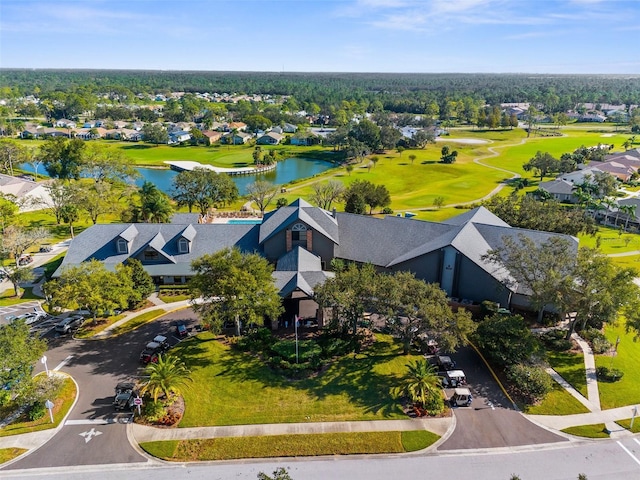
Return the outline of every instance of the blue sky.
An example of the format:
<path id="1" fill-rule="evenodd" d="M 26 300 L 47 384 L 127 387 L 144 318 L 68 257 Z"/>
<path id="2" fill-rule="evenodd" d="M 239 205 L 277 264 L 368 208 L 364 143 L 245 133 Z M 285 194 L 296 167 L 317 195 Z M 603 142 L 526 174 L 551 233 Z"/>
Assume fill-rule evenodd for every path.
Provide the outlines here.
<path id="1" fill-rule="evenodd" d="M 191 0 L 158 1 L 154 0 L 105 1 L 97 0 L 0 0 L 0 66 L 6 68 L 105 68 L 171 70 L 314 71 L 393 72 L 640 73 L 640 0 L 259 0 L 255 1 Z"/>

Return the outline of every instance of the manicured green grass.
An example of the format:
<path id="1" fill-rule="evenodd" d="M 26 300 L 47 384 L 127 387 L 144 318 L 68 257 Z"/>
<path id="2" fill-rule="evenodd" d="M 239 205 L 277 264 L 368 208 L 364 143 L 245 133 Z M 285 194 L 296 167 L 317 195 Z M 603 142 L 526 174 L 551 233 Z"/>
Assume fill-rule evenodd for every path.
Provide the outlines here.
<path id="1" fill-rule="evenodd" d="M 0 430 L 0 437 L 15 435 L 50 429 L 57 427 L 70 409 L 77 394 L 76 386 L 71 378 L 66 377 L 56 397 L 50 399 L 54 404 L 53 412 L 54 422 L 51 423 L 48 410 L 42 418 L 34 421 L 29 421 L 28 418 L 19 418 L 17 422 L 8 425 L 4 428 Z"/>
<path id="2" fill-rule="evenodd" d="M 599 382 L 600 403 L 603 409 L 608 409 L 628 405 L 640 404 L 640 370 L 638 366 L 640 362 L 640 342 L 636 342 L 632 333 L 625 333 L 624 319 L 620 318 L 618 326 L 606 326 L 605 335 L 610 342 L 615 345 L 616 339 L 620 338 L 616 356 L 596 355 L 596 366 L 612 367 L 624 371 L 623 379 L 613 383 Z"/>
<path id="3" fill-rule="evenodd" d="M 426 448 L 436 442 L 440 437 L 434 433 L 424 430 L 417 430 L 413 431 L 405 431 L 401 432 L 401 439 L 404 451 L 409 452 L 421 450 Z"/>
<path id="4" fill-rule="evenodd" d="M 165 311 L 161 309 L 156 309 L 143 313 L 132 318 L 127 321 L 123 324 L 113 329 L 113 335 L 118 335 L 132 331 L 156 318 L 165 314 Z"/>
<path id="5" fill-rule="evenodd" d="M 21 455 L 27 451 L 26 449 L 18 448 L 4 448 L 0 450 L 0 464 L 7 462 Z"/>
<path id="6" fill-rule="evenodd" d="M 84 339 L 90 338 L 103 331 L 108 327 L 124 317 L 123 313 L 119 315 L 111 316 L 104 318 L 100 318 L 96 319 L 96 324 L 91 319 L 86 321 L 81 327 L 74 335 L 74 338 Z"/>
<path id="7" fill-rule="evenodd" d="M 166 303 L 172 303 L 187 300 L 191 297 L 190 296 L 185 294 L 177 295 L 165 295 L 159 294 L 158 297 L 160 300 Z"/>
<path id="8" fill-rule="evenodd" d="M 250 437 L 234 437 L 178 441 L 142 442 L 141 447 L 150 454 L 165 460 L 176 461 L 198 461 L 301 456 L 336 455 L 388 453 L 400 453 L 413 450 L 406 449 L 404 442 L 407 437 L 408 448 L 419 449 L 425 448 L 438 440 L 439 436 L 430 432 L 422 431 L 418 432 L 380 432 L 308 434 Z"/>
<path id="9" fill-rule="evenodd" d="M 402 349 L 390 336 L 379 335 L 375 344 L 361 354 L 347 356 L 330 365 L 327 370 L 314 377 L 297 381 L 289 380 L 271 370 L 262 360 L 232 349 L 215 338 L 211 333 L 206 332 L 178 345 L 174 350 L 192 371 L 193 384 L 199 387 L 184 391 L 186 410 L 179 427 L 219 425 L 361 420 L 406 419 L 399 400 L 392 392 L 406 368 L 407 362 L 422 357 L 401 355 Z"/>
<path id="10" fill-rule="evenodd" d="M 578 354 L 562 352 L 548 352 L 548 361 L 552 368 L 576 389 L 580 393 L 586 398 L 587 394 L 586 373 L 584 363 L 584 356 L 582 353 Z"/>
<path id="11" fill-rule="evenodd" d="M 633 433 L 640 433 L 640 417 L 636 416 L 635 420 L 634 418 L 633 428 L 631 428 L 631 418 L 623 420 L 616 421 L 615 423 L 626 429 L 631 431 Z"/>
<path id="12" fill-rule="evenodd" d="M 558 384 L 554 380 L 552 390 L 543 401 L 536 405 L 524 407 L 524 412 L 533 415 L 569 415 L 581 413 L 589 413 L 588 409 Z"/>
<path id="13" fill-rule="evenodd" d="M 0 294 L 0 307 L 5 306 L 9 306 L 18 304 L 34 300 L 39 300 L 42 298 L 33 294 L 33 287 L 20 288 L 21 294 L 20 298 L 15 296 L 15 291 L 13 288 L 6 290 Z"/>
<path id="14" fill-rule="evenodd" d="M 67 252 L 62 252 L 51 259 L 50 261 L 43 265 L 44 270 L 46 278 L 50 279 L 53 274 L 60 266 Z"/>
<path id="15" fill-rule="evenodd" d="M 599 251 L 607 255 L 640 250 L 640 236 L 636 234 L 620 232 L 620 230 L 599 225 L 598 232 L 594 235 L 579 234 L 580 247 L 596 248 L 598 240 L 600 242 Z"/>
<path id="16" fill-rule="evenodd" d="M 577 436 L 589 438 L 608 438 L 611 436 L 605 430 L 605 426 L 604 422 L 599 424 L 586 425 L 580 426 L 570 427 L 562 430 L 562 432 Z"/>

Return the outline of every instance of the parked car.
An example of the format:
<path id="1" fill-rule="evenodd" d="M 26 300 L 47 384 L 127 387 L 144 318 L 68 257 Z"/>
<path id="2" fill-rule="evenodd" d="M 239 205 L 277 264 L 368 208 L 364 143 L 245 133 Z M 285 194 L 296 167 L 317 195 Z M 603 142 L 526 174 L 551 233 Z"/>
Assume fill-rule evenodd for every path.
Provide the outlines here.
<path id="1" fill-rule="evenodd" d="M 33 262 L 33 258 L 32 256 L 28 254 L 23 254 L 25 255 L 20 256 L 17 262 L 18 266 L 23 266 L 27 265 L 32 262 Z"/>
<path id="2" fill-rule="evenodd" d="M 50 244 L 44 244 L 40 246 L 39 251 L 41 253 L 47 253 L 52 251 L 52 245 Z"/>
<path id="3" fill-rule="evenodd" d="M 452 407 L 469 406 L 471 405 L 473 398 L 471 393 L 468 388 L 456 388 L 453 395 L 450 397 L 449 402 Z"/>
<path id="4" fill-rule="evenodd" d="M 15 319 L 24 319 L 26 324 L 29 325 L 47 317 L 47 313 L 43 312 L 31 312 L 24 314 L 20 315 Z"/>
<path id="5" fill-rule="evenodd" d="M 443 386 L 447 388 L 454 388 L 459 387 L 466 384 L 466 376 L 462 370 L 448 370 L 450 371 L 445 371 L 443 376 L 441 376 Z"/>
<path id="6" fill-rule="evenodd" d="M 442 356 L 438 355 L 437 357 L 436 355 L 436 362 L 438 366 L 441 370 L 452 370 L 455 368 L 456 364 L 449 356 Z"/>
<path id="7" fill-rule="evenodd" d="M 181 322 L 176 325 L 176 334 L 179 338 L 183 338 L 188 336 L 188 331 L 186 325 Z"/>
<path id="8" fill-rule="evenodd" d="M 56 332 L 62 334 L 66 334 L 70 332 L 75 330 L 81 326 L 85 319 L 80 315 L 72 315 L 62 320 L 56 324 L 55 328 Z"/>
<path id="9" fill-rule="evenodd" d="M 140 362 L 145 365 L 149 363 L 157 363 L 160 354 L 166 351 L 170 347 L 166 342 L 166 337 L 160 336 L 156 336 L 154 340 L 148 343 L 143 350 L 140 355 Z M 154 341 L 159 337 L 165 340 L 162 341 Z"/>
<path id="10" fill-rule="evenodd" d="M 117 384 L 115 388 L 115 395 L 114 399 L 113 404 L 116 410 L 127 410 L 125 409 L 133 410 L 134 406 L 134 399 L 139 395 L 135 388 L 135 384 L 128 382 L 122 382 Z"/>
<path id="11" fill-rule="evenodd" d="M 152 342 L 156 343 L 159 345 L 159 349 L 163 352 L 169 349 L 170 347 L 169 343 L 167 341 L 167 337 L 162 335 L 158 335 L 153 338 Z"/>

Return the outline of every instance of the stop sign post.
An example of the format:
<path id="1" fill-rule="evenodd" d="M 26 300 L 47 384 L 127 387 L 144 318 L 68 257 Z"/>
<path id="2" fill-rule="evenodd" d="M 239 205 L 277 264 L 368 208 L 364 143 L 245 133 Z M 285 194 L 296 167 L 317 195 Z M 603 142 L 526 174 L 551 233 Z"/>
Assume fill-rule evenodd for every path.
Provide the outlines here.
<path id="1" fill-rule="evenodd" d="M 143 402 L 142 401 L 142 397 L 141 399 L 138 395 L 133 401 L 134 405 L 137 406 L 138 411 L 138 415 L 141 415 L 141 406 Z"/>
<path id="2" fill-rule="evenodd" d="M 49 411 L 49 412 L 51 423 L 55 423 L 54 422 L 52 411 L 54 404 L 52 401 L 46 399 L 45 406 Z M 45 358 L 46 360 L 46 357 Z"/>
<path id="3" fill-rule="evenodd" d="M 47 365 L 47 358 L 44 354 L 40 360 L 41 362 L 44 366 L 46 373 L 47 377 L 51 376 L 50 375 Z"/>

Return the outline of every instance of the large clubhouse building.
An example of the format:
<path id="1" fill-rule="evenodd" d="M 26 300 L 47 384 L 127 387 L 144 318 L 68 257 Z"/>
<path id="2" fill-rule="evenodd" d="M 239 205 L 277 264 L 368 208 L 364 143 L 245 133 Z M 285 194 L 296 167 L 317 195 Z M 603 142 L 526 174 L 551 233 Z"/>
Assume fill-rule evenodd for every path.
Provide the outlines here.
<path id="1" fill-rule="evenodd" d="M 288 319 L 294 314 L 306 319 L 318 317 L 317 305 L 313 300 L 314 288 L 333 275 L 329 268 L 333 259 L 373 264 L 381 272 L 410 271 L 425 281 L 438 283 L 453 301 L 468 304 L 490 300 L 508 308 L 513 306 L 526 307 L 528 303 L 525 289 L 509 281 L 509 272 L 482 259 L 489 250 L 501 248 L 505 237 L 526 236 L 539 244 L 558 234 L 512 227 L 483 207 L 479 207 L 440 223 L 390 216 L 382 218 L 323 210 L 299 199 L 289 205 L 267 213 L 260 224 L 236 224 L 198 223 L 195 215 L 176 215 L 173 224 L 101 224 L 90 227 L 73 240 L 62 264 L 54 276 L 58 276 L 62 269 L 93 259 L 101 261 L 110 269 L 130 258 L 137 258 L 158 284 L 185 284 L 192 274 L 191 262 L 198 257 L 229 247 L 235 247 L 242 251 L 259 253 L 275 265 L 274 278 L 284 302 Z M 572 236 L 559 235 L 572 243 L 577 250 L 578 240 Z"/>

